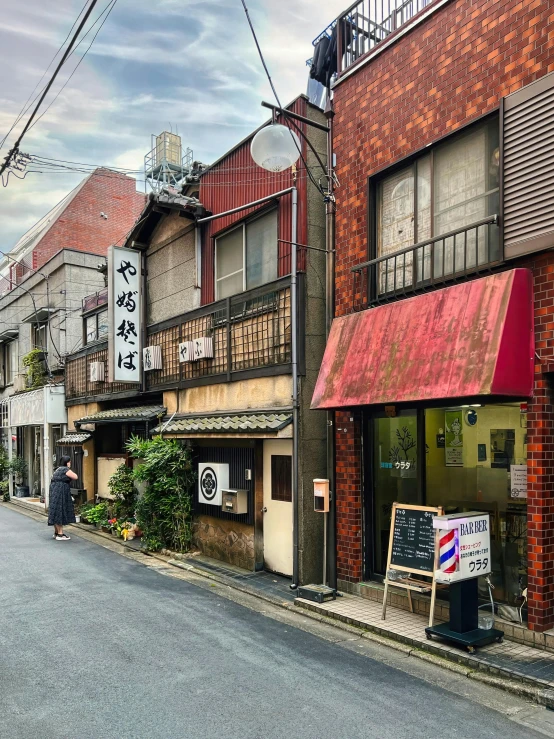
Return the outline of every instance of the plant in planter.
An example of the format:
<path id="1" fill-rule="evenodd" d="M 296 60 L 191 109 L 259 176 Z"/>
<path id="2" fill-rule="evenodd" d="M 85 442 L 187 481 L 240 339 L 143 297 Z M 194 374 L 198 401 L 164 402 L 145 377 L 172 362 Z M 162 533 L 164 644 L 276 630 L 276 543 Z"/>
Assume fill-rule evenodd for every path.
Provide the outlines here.
<path id="1" fill-rule="evenodd" d="M 90 521 L 88 517 L 89 512 L 95 507 L 93 503 L 88 503 L 88 502 L 81 505 L 78 509 L 78 513 L 80 516 L 82 524 L 83 523 L 89 524 L 94 523 Z"/>
<path id="2" fill-rule="evenodd" d="M 93 506 L 87 511 L 86 515 L 88 522 L 100 527 L 103 525 L 108 527 L 109 509 L 108 504 L 105 502 Z"/>
<path id="3" fill-rule="evenodd" d="M 8 472 L 13 474 L 17 488 L 16 496 L 18 492 L 22 492 L 28 495 L 28 487 L 23 485 L 23 481 L 27 475 L 28 469 L 28 465 L 26 461 L 23 457 L 17 456 L 8 463 Z"/>
<path id="4" fill-rule="evenodd" d="M 143 535 L 143 544 L 149 550 L 156 551 L 164 547 L 181 552 L 190 550 L 192 538 L 192 495 L 196 479 L 190 449 L 173 440 L 168 440 L 161 437 L 145 440 L 132 436 L 126 446 L 131 455 L 142 462 L 132 471 L 135 481 L 146 483 L 146 489 L 137 502 L 137 523 Z"/>
<path id="5" fill-rule="evenodd" d="M 125 464 L 121 464 L 116 470 L 110 478 L 108 482 L 108 487 L 112 496 L 114 496 L 113 507 L 114 518 L 118 520 L 124 521 L 135 516 L 135 510 L 137 503 L 138 493 L 134 484 L 134 479 L 133 470 Z"/>
<path id="6" fill-rule="evenodd" d="M 34 349 L 22 358 L 22 364 L 27 370 L 27 386 L 29 390 L 36 389 L 44 386 L 46 382 L 46 375 L 44 367 L 44 360 L 45 354 L 43 350 L 38 349 Z"/>

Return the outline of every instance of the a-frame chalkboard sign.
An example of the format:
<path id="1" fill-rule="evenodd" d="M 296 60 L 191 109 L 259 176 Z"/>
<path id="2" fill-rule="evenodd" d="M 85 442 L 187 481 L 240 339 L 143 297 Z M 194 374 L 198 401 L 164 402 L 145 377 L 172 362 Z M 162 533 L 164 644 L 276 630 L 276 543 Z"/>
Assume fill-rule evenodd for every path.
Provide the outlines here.
<path id="1" fill-rule="evenodd" d="M 434 573 L 438 566 L 438 532 L 433 527 L 433 516 L 443 515 L 443 509 L 439 507 L 408 505 L 393 502 L 386 574 L 384 582 L 385 586 L 383 604 L 382 619 L 386 617 L 387 598 L 389 585 L 407 590 L 410 612 L 414 611 L 410 592 L 431 592 L 430 625 L 433 625 L 434 612 L 436 596 L 436 584 Z M 410 574 L 409 578 L 400 580 L 389 580 L 390 569 Z M 411 577 L 415 575 L 431 577 L 431 582 L 422 581 Z"/>

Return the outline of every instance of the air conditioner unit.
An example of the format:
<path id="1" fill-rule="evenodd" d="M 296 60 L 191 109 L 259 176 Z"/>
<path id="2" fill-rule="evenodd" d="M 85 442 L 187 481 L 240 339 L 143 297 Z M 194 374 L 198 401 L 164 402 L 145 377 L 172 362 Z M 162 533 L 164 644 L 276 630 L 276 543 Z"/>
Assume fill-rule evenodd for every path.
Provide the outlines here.
<path id="1" fill-rule="evenodd" d="M 194 345 L 192 341 L 187 341 L 179 343 L 179 361 L 182 363 L 186 362 L 190 362 L 194 360 L 193 351 L 194 353 Z"/>
<path id="2" fill-rule="evenodd" d="M 105 366 L 104 362 L 90 362 L 89 365 L 90 375 L 89 373 L 90 382 L 103 382 L 105 379 Z"/>
<path id="3" fill-rule="evenodd" d="M 213 358 L 213 339 L 210 337 L 201 337 L 193 340 L 193 350 L 194 360 L 198 360 L 202 359 Z"/>
<path id="4" fill-rule="evenodd" d="M 143 350 L 143 363 L 145 371 L 158 370 L 163 368 L 162 360 L 162 355 L 161 346 L 157 345 L 146 347 Z"/>

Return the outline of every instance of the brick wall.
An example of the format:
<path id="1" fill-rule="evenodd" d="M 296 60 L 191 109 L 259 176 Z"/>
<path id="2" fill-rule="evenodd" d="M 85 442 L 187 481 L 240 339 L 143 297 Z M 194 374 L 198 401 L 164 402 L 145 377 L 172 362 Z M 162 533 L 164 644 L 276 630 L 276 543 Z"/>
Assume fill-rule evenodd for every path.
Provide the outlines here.
<path id="1" fill-rule="evenodd" d="M 367 178 L 488 113 L 498 110 L 502 97 L 554 70 L 554 10 L 551 2 L 504 0 L 453 0 L 335 87 L 335 148 L 341 187 L 337 189 L 336 260 L 336 313 L 341 316 L 352 311 L 353 285 L 351 267 L 368 259 L 367 218 Z M 554 626 L 554 420 L 552 412 L 553 391 L 545 372 L 549 356 L 554 357 L 554 258 L 550 255 L 520 261 L 517 266 L 530 266 L 535 277 L 537 350 L 543 362 L 538 362 L 535 395 L 529 406 L 528 425 L 529 489 L 529 626 L 540 631 Z M 362 578 L 361 438 L 355 424 L 348 421 L 350 414 L 337 414 L 337 501 L 338 579 L 354 581 Z"/>
<path id="2" fill-rule="evenodd" d="M 135 180 L 111 171 L 103 170 L 96 170 L 65 209 L 50 229 L 35 247 L 33 257 L 33 268 L 37 270 L 58 252 L 65 248 L 105 255 L 109 246 L 121 240 L 131 228 L 140 214 L 145 204 L 145 195 L 137 192 Z M 107 220 L 101 216 L 102 211 L 108 216 Z"/>

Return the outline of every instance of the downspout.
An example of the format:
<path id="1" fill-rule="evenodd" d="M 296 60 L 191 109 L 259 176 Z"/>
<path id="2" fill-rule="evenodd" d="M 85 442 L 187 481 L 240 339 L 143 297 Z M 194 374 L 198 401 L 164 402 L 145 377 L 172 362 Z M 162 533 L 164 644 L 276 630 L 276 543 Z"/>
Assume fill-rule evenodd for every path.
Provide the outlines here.
<path id="1" fill-rule="evenodd" d="M 291 246 L 291 307 L 292 345 L 291 349 L 292 355 L 292 393 L 293 427 L 292 478 L 293 526 L 293 573 L 290 589 L 297 589 L 299 582 L 299 500 L 298 496 L 299 422 L 298 395 L 298 353 L 297 344 L 298 322 L 297 297 L 297 224 L 298 196 L 296 186 L 291 193 L 292 201 Z"/>
<path id="2" fill-rule="evenodd" d="M 329 130 L 327 137 L 328 192 L 325 200 L 326 208 L 326 336 L 328 340 L 335 311 L 335 226 L 336 206 L 334 194 L 333 127 L 334 109 L 329 96 L 325 111 Z M 327 459 L 327 478 L 329 479 L 330 499 L 327 532 L 327 562 L 328 582 L 330 587 L 337 590 L 336 512 L 335 440 L 334 414 L 331 410 L 327 415 L 326 443 Z"/>

